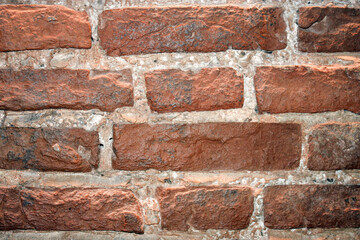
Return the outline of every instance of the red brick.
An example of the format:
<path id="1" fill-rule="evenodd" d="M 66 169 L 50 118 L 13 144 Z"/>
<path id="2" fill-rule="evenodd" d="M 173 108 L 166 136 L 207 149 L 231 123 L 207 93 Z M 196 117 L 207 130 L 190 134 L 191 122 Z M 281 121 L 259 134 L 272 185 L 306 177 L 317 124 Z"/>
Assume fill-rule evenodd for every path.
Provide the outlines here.
<path id="1" fill-rule="evenodd" d="M 279 229 L 302 228 L 343 228 L 360 227 L 360 186 L 330 185 L 294 185 L 290 186 L 274 186 L 265 188 L 264 199 L 265 225 L 270 228 Z"/>
<path id="2" fill-rule="evenodd" d="M 0 95 L 3 96 L 0 100 L 0 109 L 18 111 L 62 108 L 80 110 L 99 109 L 103 111 L 114 111 L 116 108 L 133 105 L 133 91 L 131 71 L 127 69 L 117 73 L 99 72 L 91 72 L 96 76 L 91 76 L 89 70 L 73 70 L 67 69 L 37 70 L 33 69 L 29 70 L 16 71 L 4 69 L 6 70 L 0 70 L 0 80 L 2 83 L 0 86 Z"/>
<path id="3" fill-rule="evenodd" d="M 47 128 L 43 129 L 23 128 L 0 128 L 0 168 L 7 169 L 16 169 L 18 170 L 31 169 L 43 171 L 59 171 L 82 172 L 88 172 L 97 167 L 99 160 L 99 140 L 97 132 L 89 132 L 82 129 L 73 128 L 71 129 L 55 129 Z"/>
<path id="4" fill-rule="evenodd" d="M 299 49 L 304 52 L 349 52 L 360 51 L 360 9 L 341 7 L 304 7 L 299 9 L 299 26 L 298 31 Z"/>
<path id="5" fill-rule="evenodd" d="M 80 12 L 58 5 L 0 5 L 0 51 L 10 51 L 27 50 L 40 49 L 63 48 L 91 48 L 91 29 L 86 12 Z"/>
<path id="6" fill-rule="evenodd" d="M 217 229 L 225 229 L 234 230 L 246 228 L 249 224 L 253 209 L 253 197 L 252 192 L 249 188 L 241 187 L 192 187 L 188 188 L 158 188 L 157 195 L 160 204 L 161 224 L 163 229 L 171 230 L 186 231 L 191 227 L 198 230 Z"/>
<path id="7" fill-rule="evenodd" d="M 203 111 L 223 109 L 236 108 L 242 107 L 244 99 L 243 94 L 244 89 L 243 82 L 243 77 L 231 68 L 205 68 L 199 72 L 185 71 L 173 69 L 167 70 L 158 70 L 146 73 L 145 77 L 147 92 L 147 97 L 151 110 L 159 112 Z"/>
<path id="8" fill-rule="evenodd" d="M 185 171 L 232 170 L 278 170 L 293 169 L 298 168 L 301 151 L 301 132 L 300 125 L 296 124 L 268 123 L 201 123 L 203 124 L 177 125 L 162 124 L 158 125 L 139 124 L 129 125 L 114 125 L 114 141 L 113 145 L 116 158 L 113 159 L 113 168 L 123 170 L 144 170 L 149 169 Z"/>
<path id="9" fill-rule="evenodd" d="M 321 124 L 314 127 L 311 132 L 309 138 L 309 151 L 308 168 L 312 170 L 330 170 L 353 169 L 360 169 L 360 123 L 331 123 L 327 124 Z"/>
<path id="10" fill-rule="evenodd" d="M 142 216 L 139 202 L 131 191 L 118 189 L 101 189 L 79 188 L 57 189 L 42 189 L 36 188 L 26 189 L 0 188 L 0 199 L 1 207 L 0 211 L 3 213 L 0 217 L 0 230 L 21 229 L 32 229 L 44 231 L 51 230 L 107 230 L 143 233 L 143 227 Z"/>
<path id="11" fill-rule="evenodd" d="M 99 33 L 101 46 L 105 49 L 108 55 L 115 56 L 152 53 L 171 52 L 213 52 L 224 51 L 231 48 L 234 49 L 255 50 L 260 48 L 266 50 L 276 50 L 286 48 L 286 26 L 282 16 L 283 9 L 279 8 L 243 8 L 235 6 L 193 6 L 191 7 L 134 8 L 130 8 L 110 10 L 103 11 L 99 19 Z"/>
<path id="12" fill-rule="evenodd" d="M 280 113 L 294 112 L 305 113 L 309 113 L 344 110 L 348 110 L 356 113 L 360 113 L 360 70 L 359 66 L 351 66 L 291 66 L 261 67 L 257 68 L 254 80 L 255 82 L 256 94 L 259 112 Z"/>
<path id="13" fill-rule="evenodd" d="M 12 188 L 0 187 L 0 230 L 7 230 L 24 229 L 28 229 L 32 226 L 27 222 L 26 215 L 22 211 L 22 205 L 20 196 L 20 192 L 16 188 Z"/>

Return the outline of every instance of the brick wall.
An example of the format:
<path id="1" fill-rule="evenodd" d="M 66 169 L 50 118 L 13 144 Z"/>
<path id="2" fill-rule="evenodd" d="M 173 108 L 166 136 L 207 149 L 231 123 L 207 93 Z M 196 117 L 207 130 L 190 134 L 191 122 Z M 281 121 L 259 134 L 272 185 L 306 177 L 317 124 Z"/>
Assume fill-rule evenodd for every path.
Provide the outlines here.
<path id="1" fill-rule="evenodd" d="M 258 0 L 150 0 L 37 0 L 33 1 L 1 0 L 0 9 L 0 238 L 5 239 L 279 239 L 359 239 L 360 233 L 360 3 L 356 1 L 298 0 L 294 1 Z"/>

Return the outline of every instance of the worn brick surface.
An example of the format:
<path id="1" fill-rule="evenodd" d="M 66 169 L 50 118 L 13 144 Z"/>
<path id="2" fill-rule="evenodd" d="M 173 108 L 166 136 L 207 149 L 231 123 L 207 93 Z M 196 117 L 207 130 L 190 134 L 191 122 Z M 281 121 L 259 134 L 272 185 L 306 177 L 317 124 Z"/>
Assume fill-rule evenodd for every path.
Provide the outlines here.
<path id="1" fill-rule="evenodd" d="M 250 188 L 240 187 L 193 187 L 189 188 L 159 188 L 157 194 L 160 206 L 160 212 L 162 219 L 162 229 L 184 231 L 192 227 L 199 230 L 216 229 L 226 229 L 233 230 L 246 228 L 249 224 L 253 209 L 253 196 Z"/>
<path id="2" fill-rule="evenodd" d="M 31 169 L 43 171 L 54 171 L 89 172 L 93 168 L 97 168 L 99 160 L 99 140 L 97 132 L 89 132 L 82 129 L 75 128 L 69 129 L 58 129 L 44 128 L 40 129 L 24 128 L 0 128 L 0 168 L 7 169 L 16 169 L 20 170 Z"/>
<path id="3" fill-rule="evenodd" d="M 115 56 L 138 54 L 168 52 L 213 52 L 224 51 L 230 48 L 235 49 L 257 50 L 255 49 L 274 50 L 286 48 L 286 34 L 285 30 L 286 26 L 282 16 L 283 9 L 266 7 L 262 8 L 245 8 L 233 6 L 219 6 L 197 7 L 193 6 L 191 7 L 136 8 L 130 8 L 110 10 L 105 11 L 100 15 L 99 22 L 99 33 L 101 45 L 106 51 L 108 55 Z"/>
<path id="4" fill-rule="evenodd" d="M 299 30 L 298 35 L 299 45 L 299 49 L 304 52 L 349 52 L 360 51 L 360 8 L 332 7 L 304 7 L 299 9 Z"/>
<path id="5" fill-rule="evenodd" d="M 360 123 L 331 123 L 327 124 L 321 124 L 314 127 L 311 132 L 309 138 L 309 149 L 308 168 L 312 170 L 330 170 L 353 169 L 360 169 Z"/>
<path id="6" fill-rule="evenodd" d="M 105 111 L 114 111 L 116 108 L 133 105 L 133 91 L 131 71 L 127 69 L 116 73 L 100 72 L 94 72 L 95 76 L 91 76 L 89 70 L 77 70 L 63 69 L 41 70 L 32 69 L 26 70 L 16 71 L 8 69 L 0 70 L 0 109 L 21 111 L 28 110 L 34 110 L 54 108 L 60 108 L 84 110 L 91 109 L 99 109 Z"/>
<path id="7" fill-rule="evenodd" d="M 44 189 L 34 188 L 26 189 L 0 188 L 0 200 L 1 204 L 0 229 L 3 230 L 16 229 L 55 230 L 107 230 L 143 233 L 143 229 L 142 216 L 139 202 L 131 191 L 118 189 L 95 189 L 79 188 L 57 189 Z"/>
<path id="8" fill-rule="evenodd" d="M 202 123 L 204 124 L 174 125 L 163 124 L 159 125 L 138 124 L 130 125 L 114 125 L 114 151 L 116 156 L 113 160 L 114 169 L 133 170 L 143 170 L 151 168 L 161 170 L 196 171 L 219 170 L 268 170 L 293 169 L 298 166 L 301 152 L 301 134 L 300 125 L 296 124 L 258 123 Z"/>
<path id="9" fill-rule="evenodd" d="M 259 112 L 280 113 L 294 112 L 305 113 L 309 113 L 344 110 L 348 110 L 356 113 L 360 113 L 360 66 L 352 65 L 354 66 L 332 66 L 328 67 L 324 66 L 269 66 L 257 68 L 254 80 L 255 81 L 256 95 Z"/>
<path id="10" fill-rule="evenodd" d="M 0 5 L 0 51 L 13 51 L 39 49 L 64 48 L 91 48 L 91 30 L 89 21 L 86 12 L 79 12 L 60 5 Z"/>
<path id="11" fill-rule="evenodd" d="M 330 185 L 292 185 L 288 186 L 273 186 L 265 188 L 264 199 L 265 225 L 270 228 L 280 229 L 301 228 L 343 228 L 360 227 L 360 186 Z"/>
<path id="12" fill-rule="evenodd" d="M 176 69 L 164 70 L 158 70 L 146 73 L 145 77 L 147 92 L 147 97 L 151 110 L 159 112 L 201 111 L 235 108 L 242 107 L 244 99 L 243 96 L 243 77 L 231 68 L 205 68 L 198 72 L 184 71 Z"/>

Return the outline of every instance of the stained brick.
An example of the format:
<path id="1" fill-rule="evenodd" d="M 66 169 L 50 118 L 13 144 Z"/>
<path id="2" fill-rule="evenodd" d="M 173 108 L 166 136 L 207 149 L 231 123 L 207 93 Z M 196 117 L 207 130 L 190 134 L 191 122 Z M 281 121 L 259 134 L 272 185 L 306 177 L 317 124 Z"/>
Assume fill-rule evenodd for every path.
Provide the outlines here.
<path id="1" fill-rule="evenodd" d="M 0 51 L 8 51 L 29 50 L 40 49 L 63 48 L 91 48 L 91 29 L 86 12 L 81 12 L 73 10 L 63 6 L 55 5 L 0 5 Z"/>
<path id="2" fill-rule="evenodd" d="M 171 230 L 186 231 L 191 227 L 198 230 L 217 229 L 225 229 L 234 230 L 246 228 L 249 224 L 253 209 L 253 197 L 250 188 L 240 187 L 190 187 L 188 188 L 158 188 L 157 195 L 160 206 L 160 211 L 162 220 L 161 224 L 163 229 Z"/>
<path id="3" fill-rule="evenodd" d="M 311 131 L 309 138 L 309 151 L 308 168 L 312 170 L 331 170 L 354 169 L 360 169 L 360 123 L 330 123 L 326 124 L 321 124 L 314 127 Z"/>
<path id="4" fill-rule="evenodd" d="M 101 46 L 105 49 L 108 55 L 115 56 L 152 53 L 171 52 L 213 52 L 224 51 L 230 48 L 237 49 L 255 50 L 260 48 L 266 50 L 276 50 L 286 48 L 286 26 L 282 16 L 283 9 L 279 8 L 243 8 L 235 6 L 193 6 L 191 7 L 136 8 L 128 8 L 103 11 L 99 19 L 99 33 Z"/>
<path id="5" fill-rule="evenodd" d="M 46 70 L 39 70 L 33 69 L 17 71 L 9 69 L 2 69 L 0 73 L 0 109 L 20 111 L 29 110 L 37 110 L 53 108 L 62 108 L 80 110 L 99 109 L 105 111 L 114 111 L 116 108 L 133 105 L 133 91 L 131 71 L 127 69 L 119 72 L 107 72 L 83 70 L 58 69 Z"/>
<path id="6" fill-rule="evenodd" d="M 87 188 L 47 189 L 32 188 L 28 189 L 0 188 L 0 203 L 1 208 L 0 225 L 0 230 L 21 229 L 32 229 L 45 231 L 50 230 L 107 230 L 143 233 L 143 229 L 142 216 L 139 202 L 132 192 L 128 190 L 114 189 L 91 189 Z"/>
<path id="7" fill-rule="evenodd" d="M 280 113 L 294 112 L 305 113 L 311 113 L 344 110 L 348 110 L 356 113 L 360 113 L 360 70 L 359 66 L 353 65 L 351 66 L 268 66 L 257 68 L 254 80 L 255 81 L 256 95 L 259 112 Z"/>
<path id="8" fill-rule="evenodd" d="M 114 125 L 114 150 L 116 157 L 112 160 L 114 169 L 131 170 L 144 170 L 149 169 L 187 171 L 232 170 L 277 170 L 294 169 L 298 166 L 301 152 L 301 132 L 300 125 L 296 124 L 268 123 L 204 123 L 185 125 L 177 124 L 173 125 L 169 124 L 153 125 L 144 124 Z"/>
<path id="9" fill-rule="evenodd" d="M 146 73 L 145 77 L 147 92 L 147 97 L 151 110 L 159 112 L 201 111 L 235 108 L 241 108 L 244 101 L 243 94 L 244 88 L 242 75 L 236 73 L 236 70 L 229 68 L 205 68 L 196 73 L 191 71 L 184 71 L 175 69 L 163 70 L 158 70 Z"/>
<path id="10" fill-rule="evenodd" d="M 75 128 L 69 129 L 56 129 L 46 128 L 42 129 L 24 128 L 0 128 L 0 168 L 7 169 L 15 169 L 20 170 L 31 169 L 43 171 L 58 171 L 81 172 L 88 172 L 97 167 L 99 160 L 99 138 L 97 132 L 89 132 L 82 129 Z"/>
<path id="11" fill-rule="evenodd" d="M 304 7 L 299 9 L 299 29 L 298 33 L 299 49 L 304 52 L 349 52 L 360 51 L 360 9 L 343 7 Z"/>
<path id="12" fill-rule="evenodd" d="M 265 188 L 264 198 L 265 224 L 267 227 L 277 229 L 304 228 L 343 228 L 360 227 L 360 186 L 328 185 L 292 185 L 288 186 L 273 186 Z"/>

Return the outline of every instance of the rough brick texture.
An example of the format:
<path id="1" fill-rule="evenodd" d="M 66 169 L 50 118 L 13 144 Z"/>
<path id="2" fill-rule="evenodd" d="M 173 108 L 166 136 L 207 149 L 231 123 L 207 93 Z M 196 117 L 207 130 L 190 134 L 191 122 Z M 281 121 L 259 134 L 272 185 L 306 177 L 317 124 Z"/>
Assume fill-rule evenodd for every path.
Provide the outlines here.
<path id="1" fill-rule="evenodd" d="M 265 188 L 264 199 L 265 225 L 270 228 L 280 229 L 301 228 L 343 228 L 360 227 L 360 186 L 328 185 L 296 185 L 292 186 L 274 186 Z"/>
<path id="2" fill-rule="evenodd" d="M 4 69 L 0 71 L 0 105 L 0 109 L 11 110 L 34 110 L 54 108 L 61 108 L 85 110 L 88 109 L 99 109 L 105 111 L 114 111 L 116 108 L 133 105 L 133 92 L 131 70 L 124 70 L 118 73 L 98 72 L 93 72 L 95 76 L 90 77 L 90 70 L 84 70 L 57 69 L 49 70 L 38 70 L 32 69 L 28 70 L 16 71 Z"/>
<path id="3" fill-rule="evenodd" d="M 191 71 L 182 71 L 177 69 L 163 70 L 158 70 L 147 73 L 145 77 L 147 92 L 147 97 L 151 110 L 159 112 L 201 111 L 235 108 L 242 107 L 244 99 L 243 96 L 243 77 L 231 68 L 205 68 L 196 73 Z"/>
<path id="4" fill-rule="evenodd" d="M 246 228 L 249 224 L 253 209 L 253 197 L 250 188 L 230 187 L 226 188 L 216 187 L 194 187 L 190 188 L 160 188 L 157 192 L 162 220 L 162 229 L 182 231 L 186 231 L 191 227 L 198 230 L 217 229 L 226 229 L 233 230 Z"/>
<path id="5" fill-rule="evenodd" d="M 89 132 L 82 129 L 59 129 L 43 128 L 39 129 L 25 128 L 0 128 L 0 168 L 7 169 L 19 169 L 17 170 L 31 169 L 45 171 L 60 171 L 89 172 L 93 168 L 97 168 L 99 160 L 99 141 L 97 132 Z"/>
<path id="6" fill-rule="evenodd" d="M 44 189 L 34 188 L 28 189 L 0 188 L 0 201 L 1 205 L 0 226 L 0 230 L 23 229 L 32 229 L 44 231 L 51 230 L 107 230 L 143 233 L 143 229 L 142 216 L 139 202 L 131 191 L 118 189 L 93 189 L 79 188 L 57 189 Z"/>
<path id="7" fill-rule="evenodd" d="M 0 5 L 0 51 L 12 51 L 38 49 L 63 48 L 91 48 L 91 29 L 86 12 L 79 12 L 60 5 Z"/>
<path id="8" fill-rule="evenodd" d="M 243 8 L 234 6 L 198 7 L 192 7 L 137 8 L 130 8 L 110 10 L 104 11 L 100 16 L 99 33 L 101 45 L 106 51 L 108 55 L 115 56 L 138 54 L 168 52 L 213 52 L 224 51 L 230 48 L 235 49 L 257 50 L 255 49 L 274 50 L 286 48 L 286 34 L 285 30 L 286 26 L 282 16 L 283 9 L 279 8 Z"/>
<path id="9" fill-rule="evenodd" d="M 269 66 L 257 68 L 254 80 L 255 81 L 256 95 L 259 112 L 280 113 L 294 112 L 305 113 L 310 113 L 343 110 L 348 110 L 356 113 L 360 113 L 360 67 L 355 65 L 343 67 L 341 66 L 322 67 L 316 66 Z"/>
<path id="10" fill-rule="evenodd" d="M 143 170 L 152 168 L 162 170 L 195 171 L 220 170 L 268 170 L 293 169 L 298 166 L 301 152 L 301 134 L 300 125 L 296 124 L 248 123 L 203 123 L 205 124 L 182 125 L 169 125 L 165 124 L 159 125 L 138 124 L 128 125 L 114 125 L 114 151 L 117 157 L 112 160 L 114 169 L 131 170 Z"/>
<path id="11" fill-rule="evenodd" d="M 309 137 L 309 151 L 308 168 L 312 170 L 330 170 L 353 169 L 360 169 L 360 123 L 332 123 L 328 124 L 322 124 L 318 125 L 313 128 Z"/>
<path id="12" fill-rule="evenodd" d="M 306 52 L 347 52 L 360 51 L 360 9 L 341 7 L 304 7 L 299 9 L 299 22 L 298 20 L 299 28 L 298 37 L 300 50 Z"/>

